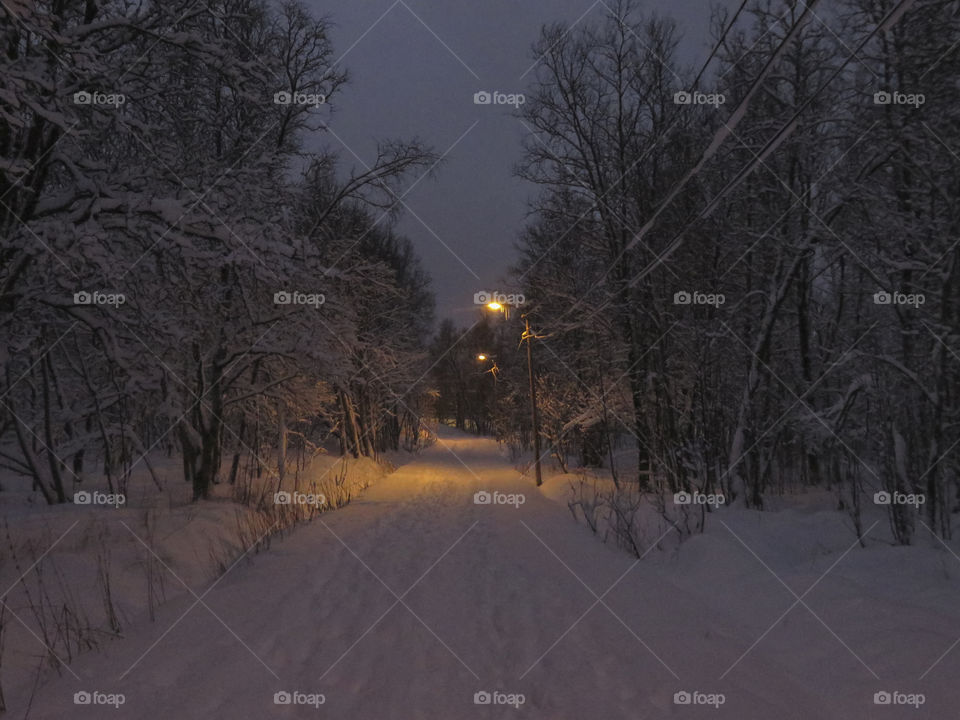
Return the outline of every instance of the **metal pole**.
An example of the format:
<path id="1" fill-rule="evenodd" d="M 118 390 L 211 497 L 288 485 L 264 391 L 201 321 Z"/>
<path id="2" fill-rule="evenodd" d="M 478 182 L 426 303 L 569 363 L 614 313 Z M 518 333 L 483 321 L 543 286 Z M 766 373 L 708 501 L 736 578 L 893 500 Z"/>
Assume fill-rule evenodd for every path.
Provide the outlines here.
<path id="1" fill-rule="evenodd" d="M 527 352 L 529 383 L 532 414 L 533 435 L 533 439 L 535 458 L 535 464 L 536 486 L 542 486 L 542 479 L 540 457 L 540 441 L 538 425 L 538 417 L 532 353 L 532 336 L 528 319 L 524 317 L 525 321 L 525 335 L 527 342 Z"/>

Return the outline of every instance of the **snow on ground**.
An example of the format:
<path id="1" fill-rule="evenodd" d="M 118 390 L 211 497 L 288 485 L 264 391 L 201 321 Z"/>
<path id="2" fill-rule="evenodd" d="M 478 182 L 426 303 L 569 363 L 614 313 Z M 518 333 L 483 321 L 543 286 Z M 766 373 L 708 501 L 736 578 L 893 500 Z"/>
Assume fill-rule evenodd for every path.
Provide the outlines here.
<path id="1" fill-rule="evenodd" d="M 191 503 L 191 486 L 184 482 L 178 462 L 159 455 L 151 459 L 160 483 L 159 489 L 142 466 L 133 475 L 122 504 L 98 505 L 65 504 L 49 507 L 26 479 L 4 476 L 0 504 L 0 597 L 0 620 L 4 620 L 0 677 L 10 717 L 23 717 L 40 670 L 49 675 L 44 656 L 49 646 L 64 664 L 78 654 L 125 636 L 130 628 L 147 623 L 164 602 L 190 595 L 187 589 L 209 585 L 224 566 L 232 563 L 249 547 L 252 528 L 245 519 L 256 517 L 253 505 L 238 504 L 236 496 L 247 483 L 215 485 L 209 502 Z M 390 468 L 363 457 L 357 460 L 318 455 L 298 473 L 293 467 L 282 487 L 326 494 L 332 504 L 361 492 Z M 251 491 L 272 501 L 277 479 L 266 473 L 248 481 Z M 96 491 L 99 499 L 111 491 L 105 484 L 95 485 L 88 479 L 67 491 Z M 111 609 L 105 606 L 108 585 Z"/>
<path id="2" fill-rule="evenodd" d="M 346 720 L 512 718 L 697 718 L 766 719 L 951 718 L 960 704 L 960 649 L 943 655 L 960 636 L 960 558 L 928 541 L 911 548 L 891 547 L 884 522 L 877 523 L 860 549 L 844 515 L 831 510 L 829 497 L 806 498 L 793 509 L 764 513 L 726 508 L 708 518 L 706 532 L 678 544 L 669 535 L 640 562 L 572 522 L 562 487 L 569 478 L 550 477 L 541 492 L 512 468 L 493 441 L 442 430 L 438 443 L 337 512 L 320 515 L 259 555 L 252 564 L 239 563 L 214 582 L 199 583 L 158 609 L 155 623 L 141 619 L 100 651 L 82 654 L 61 677 L 47 681 L 36 693 L 31 718 L 341 718 Z M 120 708 L 74 705 L 75 692 L 95 692 L 124 695 Z M 874 705 L 875 692 L 924 693 L 920 707 Z M 676 704 L 674 695 L 684 693 L 722 705 Z M 24 717 L 23 708 L 11 707 L 11 717 Z"/>

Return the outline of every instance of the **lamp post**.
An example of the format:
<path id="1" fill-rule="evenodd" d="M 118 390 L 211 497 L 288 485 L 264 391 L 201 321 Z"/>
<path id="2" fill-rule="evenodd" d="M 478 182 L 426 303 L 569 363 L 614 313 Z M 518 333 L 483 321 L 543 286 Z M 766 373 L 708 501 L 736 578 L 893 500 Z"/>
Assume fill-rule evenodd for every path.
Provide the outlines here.
<path id="1" fill-rule="evenodd" d="M 488 373 L 492 375 L 493 380 L 492 393 L 492 406 L 489 414 L 491 425 L 493 424 L 493 418 L 495 414 L 497 405 L 497 380 L 500 369 L 494 357 L 485 353 L 480 353 L 476 356 L 477 362 L 485 363 L 489 362 L 490 366 L 489 369 L 484 370 L 484 374 Z"/>
<path id="2" fill-rule="evenodd" d="M 535 476 L 537 487 L 542 485 L 541 457 L 538 415 L 533 359 L 532 341 L 536 336 L 531 330 L 528 316 L 525 312 L 522 316 L 525 324 L 525 328 L 520 342 L 526 341 L 526 351 L 528 367 L 528 375 L 535 463 Z M 490 310 L 504 313 L 505 319 L 509 319 L 509 306 L 496 302 L 492 302 L 485 305 Z M 479 360 L 486 356 L 478 356 Z"/>
<path id="3" fill-rule="evenodd" d="M 525 329 L 522 339 L 526 339 L 530 398 L 531 403 L 535 465 L 536 484 L 538 487 L 542 485 L 542 478 L 540 458 L 540 442 L 535 382 L 534 378 L 532 348 L 532 341 L 534 337 L 531 331 L 528 316 L 524 313 Z"/>

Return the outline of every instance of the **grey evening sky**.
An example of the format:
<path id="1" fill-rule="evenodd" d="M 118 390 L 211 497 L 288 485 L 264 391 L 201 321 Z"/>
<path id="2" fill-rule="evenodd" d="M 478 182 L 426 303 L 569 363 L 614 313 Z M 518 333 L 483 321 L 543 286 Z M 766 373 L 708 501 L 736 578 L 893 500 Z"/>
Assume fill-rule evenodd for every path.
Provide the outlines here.
<path id="1" fill-rule="evenodd" d="M 465 326 L 478 317 L 472 294 L 478 290 L 506 290 L 503 281 L 516 257 L 514 243 L 526 220 L 527 202 L 536 189 L 512 176 L 527 128 L 511 114 L 511 108 L 475 105 L 472 98 L 478 90 L 522 93 L 533 78 L 531 49 L 542 25 L 557 22 L 565 26 L 599 20 L 608 10 L 603 1 L 578 0 L 311 0 L 315 11 L 333 19 L 336 51 L 352 80 L 337 99 L 326 142 L 341 153 L 345 167 L 373 161 L 376 138 L 418 136 L 446 157 L 435 178 L 422 180 L 404 199 L 407 207 L 397 229 L 411 239 L 434 283 L 438 318 L 448 317 Z M 703 62 L 709 51 L 710 4 L 705 0 L 647 0 L 641 8 L 674 17 L 680 27 L 679 62 L 685 66 Z"/>

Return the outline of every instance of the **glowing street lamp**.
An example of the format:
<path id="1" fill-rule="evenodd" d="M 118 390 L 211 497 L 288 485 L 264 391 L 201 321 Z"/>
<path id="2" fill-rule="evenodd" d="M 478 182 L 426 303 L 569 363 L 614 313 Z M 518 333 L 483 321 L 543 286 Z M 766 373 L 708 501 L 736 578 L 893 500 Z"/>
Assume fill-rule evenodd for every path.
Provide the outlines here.
<path id="1" fill-rule="evenodd" d="M 493 356 L 488 355 L 484 353 L 481 353 L 476 356 L 477 361 L 481 362 L 485 362 L 489 361 L 491 366 L 489 369 L 484 371 L 492 374 L 496 383 L 497 375 L 500 370 Z"/>

